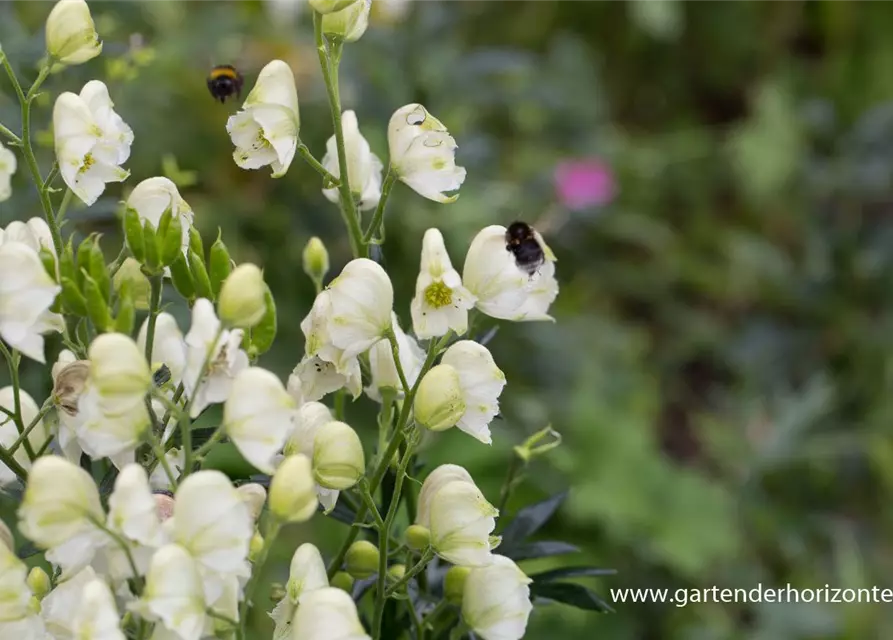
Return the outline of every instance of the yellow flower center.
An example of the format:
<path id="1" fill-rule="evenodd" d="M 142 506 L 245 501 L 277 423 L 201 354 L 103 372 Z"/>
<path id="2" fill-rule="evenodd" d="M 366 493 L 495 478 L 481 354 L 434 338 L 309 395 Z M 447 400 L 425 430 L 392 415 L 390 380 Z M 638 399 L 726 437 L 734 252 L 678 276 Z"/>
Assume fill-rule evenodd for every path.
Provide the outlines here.
<path id="1" fill-rule="evenodd" d="M 452 290 L 442 282 L 438 281 L 433 283 L 426 288 L 424 292 L 424 298 L 426 303 L 433 308 L 438 309 L 452 304 Z"/>
<path id="2" fill-rule="evenodd" d="M 81 173 L 84 173 L 90 169 L 95 163 L 95 161 L 91 153 L 84 156 L 83 165 L 80 170 Z"/>

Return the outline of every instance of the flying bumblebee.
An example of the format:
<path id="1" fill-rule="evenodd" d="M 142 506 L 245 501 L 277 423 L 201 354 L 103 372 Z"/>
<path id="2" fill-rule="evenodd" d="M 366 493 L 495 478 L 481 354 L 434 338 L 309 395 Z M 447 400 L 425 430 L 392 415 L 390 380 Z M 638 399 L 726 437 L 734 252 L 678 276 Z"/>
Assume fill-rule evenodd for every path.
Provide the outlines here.
<path id="1" fill-rule="evenodd" d="M 243 76 L 231 65 L 216 65 L 210 72 L 207 78 L 207 85 L 210 92 L 214 99 L 224 103 L 229 98 L 234 95 L 239 99 L 243 83 Z"/>
<path id="2" fill-rule="evenodd" d="M 545 261 L 545 254 L 534 229 L 526 223 L 517 220 L 508 227 L 505 236 L 507 251 L 513 254 L 517 266 L 528 273 L 532 277 Z"/>

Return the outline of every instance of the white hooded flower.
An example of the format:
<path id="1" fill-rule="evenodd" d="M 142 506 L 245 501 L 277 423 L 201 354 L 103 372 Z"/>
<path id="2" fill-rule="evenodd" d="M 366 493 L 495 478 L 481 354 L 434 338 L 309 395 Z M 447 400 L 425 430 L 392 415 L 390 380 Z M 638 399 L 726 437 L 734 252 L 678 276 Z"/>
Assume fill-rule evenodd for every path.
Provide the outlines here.
<path id="1" fill-rule="evenodd" d="M 169 179 L 165 177 L 153 177 L 142 181 L 136 185 L 124 204 L 127 209 L 134 209 L 142 222 L 149 221 L 157 232 L 162 215 L 167 209 L 171 209 L 171 215 L 179 217 L 182 237 L 181 246 L 185 254 L 189 245 L 189 232 L 194 220 L 194 215 L 190 206 L 181 196 L 175 184 Z"/>
<path id="2" fill-rule="evenodd" d="M 462 603 L 462 618 L 484 640 L 519 640 L 524 637 L 529 615 L 533 608 L 530 598 L 529 584 L 533 581 L 523 573 L 513 561 L 504 556 L 494 555 L 492 564 L 484 567 L 473 568 L 466 578 Z"/>
<path id="3" fill-rule="evenodd" d="M 294 416 L 294 427 L 284 448 L 284 454 L 289 457 L 298 454 L 304 454 L 312 461 L 314 457 L 314 443 L 316 435 L 324 425 L 335 420 L 327 406 L 315 401 L 310 401 L 301 405 Z M 325 488 L 315 483 L 315 488 L 319 502 L 323 507 L 324 513 L 329 514 L 337 502 L 340 491 Z"/>
<path id="4" fill-rule="evenodd" d="M 215 313 L 213 305 L 209 300 L 203 298 L 196 301 L 193 310 L 191 327 L 185 339 L 187 350 L 186 364 L 183 376 L 183 384 L 188 397 L 196 396 L 192 399 L 191 417 L 197 417 L 208 405 L 225 401 L 230 395 L 234 377 L 249 365 L 247 354 L 240 347 L 244 333 L 240 329 L 222 330 L 215 344 L 215 338 L 220 330 L 221 324 Z M 203 373 L 203 368 L 209 353 L 211 353 L 209 370 Z M 200 382 L 199 375 L 203 375 Z"/>
<path id="5" fill-rule="evenodd" d="M 145 588 L 140 600 L 131 604 L 129 608 L 151 620 L 156 620 L 170 635 L 162 637 L 178 638 L 180 640 L 200 640 L 209 622 L 206 614 L 205 597 L 198 563 L 184 547 L 174 544 L 169 544 L 158 550 L 152 558 L 147 576 Z"/>
<path id="6" fill-rule="evenodd" d="M 267 289 L 260 268 L 250 263 L 244 263 L 236 267 L 224 281 L 218 297 L 218 307 L 220 315 L 226 326 L 247 329 L 254 327 L 262 320 L 266 312 L 265 294 Z"/>
<path id="7" fill-rule="evenodd" d="M 339 588 L 325 587 L 305 593 L 301 598 L 292 623 L 292 640 L 370 640 L 359 619 L 355 603 L 349 594 Z"/>
<path id="8" fill-rule="evenodd" d="M 443 465 L 431 473 L 424 483 L 420 495 L 416 524 L 430 528 L 430 544 L 438 556 L 456 565 L 473 567 L 488 565 L 492 560 L 490 535 L 495 527 L 495 518 L 499 511 L 489 503 L 464 469 L 453 465 Z"/>
<path id="9" fill-rule="evenodd" d="M 73 624 L 74 637 L 78 640 L 125 640 L 126 636 L 121 630 L 114 596 L 105 582 L 100 579 L 95 578 L 84 586 L 80 603 L 75 613 Z"/>
<path id="10" fill-rule="evenodd" d="M 415 296 L 412 301 L 411 308 L 414 332 L 421 339 L 444 336 L 449 329 L 461 336 L 467 331 L 468 310 L 473 307 L 476 299 L 462 284 L 461 278 L 452 265 L 441 234 L 437 228 L 427 229 L 423 239 L 420 271 L 416 284 Z"/>
<path id="11" fill-rule="evenodd" d="M 62 458 L 54 456 L 44 456 L 35 461 L 28 478 L 22 504 L 18 511 L 19 527 L 22 534 L 41 548 L 48 549 L 46 556 L 50 562 L 63 567 L 67 573 L 78 571 L 90 562 L 97 550 L 109 542 L 107 535 L 95 525 L 105 520 L 96 484 L 87 472 Z"/>
<path id="12" fill-rule="evenodd" d="M 39 607 L 33 606 L 32 593 L 26 581 L 28 570 L 24 563 L 9 549 L 4 545 L 0 545 L 0 637 L 21 640 L 44 640 L 43 622 L 37 614 Z"/>
<path id="13" fill-rule="evenodd" d="M 313 10 L 323 15 L 339 11 L 359 1 L 360 0 L 309 0 L 309 4 Z"/>
<path id="14" fill-rule="evenodd" d="M 18 440 L 19 432 L 13 419 L 4 413 L 0 413 L 0 446 L 5 447 L 8 451 L 12 444 Z M 25 390 L 20 390 L 19 396 L 20 408 L 23 426 L 27 427 L 38 415 L 39 409 L 32 397 Z M 46 429 L 42 418 L 26 439 L 34 452 L 41 450 L 47 440 L 52 437 Z M 0 406 L 12 412 L 15 406 L 15 395 L 13 386 L 8 386 L 0 389 Z M 12 457 L 27 471 L 32 466 L 23 442 L 16 450 Z M 13 471 L 0 462 L 0 487 L 15 482 L 17 478 Z"/>
<path id="15" fill-rule="evenodd" d="M 122 182 L 129 176 L 129 172 L 120 166 L 129 158 L 134 133 L 114 110 L 106 85 L 100 81 L 92 80 L 84 86 L 79 95 L 69 92 L 61 93 L 55 103 L 53 114 L 55 149 L 60 173 L 67 186 L 87 205 L 92 205 L 104 191 L 106 183 Z"/>
<path id="16" fill-rule="evenodd" d="M 336 348 L 330 341 L 328 327 L 331 316 L 331 305 L 328 291 L 323 291 L 316 298 L 310 312 L 301 323 L 301 329 L 305 336 L 305 347 L 306 355 L 293 371 L 290 377 L 290 386 L 295 389 L 300 388 L 303 401 L 316 401 L 328 394 L 346 387 L 355 399 L 360 393 L 362 388 L 360 365 L 357 356 L 346 357 L 343 349 Z"/>
<path id="17" fill-rule="evenodd" d="M 338 38 L 346 42 L 355 42 L 364 34 L 368 26 L 372 0 L 357 0 L 342 10 L 324 15 L 321 22 L 322 31 L 327 36 Z"/>
<path id="18" fill-rule="evenodd" d="M 382 401 L 381 389 L 390 389 L 399 397 L 403 397 L 404 391 L 396 368 L 391 343 L 387 340 L 381 340 L 373 345 L 369 351 L 369 360 L 371 375 L 371 384 L 365 390 L 369 397 L 378 402 Z M 398 347 L 400 363 L 408 385 L 412 387 L 415 383 L 425 360 L 425 353 L 419 346 L 416 340 L 404 332 L 400 327 L 396 314 L 392 314 L 392 324 Z"/>
<path id="19" fill-rule="evenodd" d="M 248 506 L 226 476 L 219 471 L 201 470 L 187 477 L 179 486 L 175 495 L 172 538 L 195 558 L 205 584 L 205 595 L 209 603 L 217 600 L 223 592 L 227 579 L 234 576 L 241 577 L 249 575 L 247 560 L 250 541 L 254 531 L 254 523 Z"/>
<path id="20" fill-rule="evenodd" d="M 288 64 L 280 60 L 273 60 L 262 69 L 254 87 L 247 97 L 240 111 L 228 119 L 226 127 L 236 148 L 233 157 L 237 165 L 244 169 L 257 169 L 270 164 L 274 178 L 283 177 L 292 161 L 298 144 L 298 133 L 300 125 L 298 99 L 293 73 Z"/>
<path id="21" fill-rule="evenodd" d="M 329 586 L 325 564 L 317 547 L 310 543 L 304 543 L 297 548 L 291 560 L 288 581 L 286 587 L 286 595 L 275 607 L 269 615 L 275 621 L 273 640 L 285 640 L 290 637 L 294 613 L 302 597 L 309 593 Z"/>
<path id="22" fill-rule="evenodd" d="M 11 182 L 11 177 L 15 174 L 17 167 L 17 158 L 13 152 L 0 143 L 0 202 L 7 200 L 12 195 Z"/>
<path id="23" fill-rule="evenodd" d="M 52 331 L 61 331 L 64 325 L 60 315 L 49 311 L 61 289 L 47 273 L 38 255 L 26 245 L 18 242 L 4 242 L 0 248 L 0 338 L 26 356 L 41 363 L 45 362 L 43 334 Z"/>
<path id="24" fill-rule="evenodd" d="M 391 167 L 400 179 L 420 195 L 436 202 L 450 203 L 458 199 L 458 194 L 446 197 L 445 193 L 457 190 L 465 180 L 466 170 L 455 165 L 456 140 L 447 132 L 446 127 L 420 104 L 409 104 L 397 110 L 391 117 L 388 128 L 388 138 Z"/>
<path id="25" fill-rule="evenodd" d="M 183 380 L 183 375 L 186 365 L 186 342 L 175 318 L 167 312 L 162 312 L 157 315 L 151 358 L 151 362 L 153 370 L 163 364 L 167 366 L 171 374 L 171 385 L 175 387 Z M 141 352 L 145 353 L 146 337 L 148 326 L 148 318 L 142 325 L 138 335 L 137 344 Z"/>
<path id="26" fill-rule="evenodd" d="M 226 433 L 246 460 L 263 473 L 273 473 L 273 459 L 284 446 L 292 427 L 292 419 L 296 407 L 293 399 L 276 376 L 267 370 L 257 367 L 250 367 L 240 372 L 233 382 L 229 397 L 224 406 L 223 422 Z"/>
<path id="27" fill-rule="evenodd" d="M 47 19 L 45 32 L 47 53 L 58 62 L 67 65 L 81 64 L 99 55 L 102 50 L 102 44 L 96 31 L 88 5 L 84 0 L 60 0 L 53 8 Z"/>
<path id="28" fill-rule="evenodd" d="M 342 124 L 349 184 L 354 195 L 360 202 L 360 208 L 366 210 L 375 208 L 381 196 L 382 171 L 383 167 L 382 162 L 371 150 L 368 142 L 360 132 L 355 112 L 350 110 L 342 114 Z M 340 169 L 335 136 L 333 134 L 327 142 L 327 150 L 322 162 L 323 167 L 336 178 L 340 178 Z M 327 199 L 334 203 L 339 203 L 338 187 L 322 190 Z M 368 3 L 362 1 L 342 11 L 325 17 L 323 23 L 345 12 L 354 11 L 354 6 L 361 7 Z"/>
<path id="29" fill-rule="evenodd" d="M 57 583 L 56 587 L 41 601 L 41 614 L 48 632 L 52 638 L 60 640 L 72 640 L 76 638 L 73 626 L 78 610 L 81 604 L 81 597 L 87 584 L 96 579 L 97 575 L 93 568 L 88 566 L 66 580 Z"/>
<path id="30" fill-rule="evenodd" d="M 79 464 L 83 449 L 77 435 L 78 428 L 83 419 L 78 410 L 79 400 L 84 391 L 89 373 L 89 361 L 78 361 L 76 356 L 70 350 L 62 350 L 52 368 L 53 393 L 57 395 L 54 401 L 61 410 L 57 412 L 58 422 L 57 440 L 63 456 L 70 461 Z"/>
<path id="31" fill-rule="evenodd" d="M 532 275 L 518 266 L 513 255 L 506 247 L 506 228 L 499 225 L 492 225 L 479 232 L 469 247 L 463 270 L 463 282 L 470 292 L 477 298 L 476 305 L 483 313 L 495 318 L 516 321 L 533 321 L 552 320 L 547 311 L 558 294 L 558 284 L 555 278 L 555 256 L 537 233 L 536 237 L 546 257 L 543 265 Z"/>
<path id="32" fill-rule="evenodd" d="M 447 349 L 441 360 L 441 364 L 453 367 L 458 374 L 466 410 L 455 426 L 487 445 L 492 441 L 488 425 L 499 412 L 498 398 L 506 384 L 505 375 L 496 365 L 488 349 L 479 343 L 467 340 L 463 340 L 455 343 Z"/>
<path id="33" fill-rule="evenodd" d="M 48 225 L 44 219 L 39 217 L 32 217 L 26 222 L 16 220 L 9 223 L 5 229 L 0 230 L 0 244 L 15 242 L 25 244 L 37 253 L 43 248 L 55 253 L 51 232 Z M 2 160 L 0 160 L 0 174 L 2 174 Z M 2 147 L 0 147 L 0 158 L 2 158 Z"/>
<path id="34" fill-rule="evenodd" d="M 282 523 L 293 522 L 304 522 L 310 519 L 316 512 L 318 503 L 310 459 L 301 453 L 286 457 L 279 466 L 271 480 L 269 502 L 270 512 L 275 519 Z"/>

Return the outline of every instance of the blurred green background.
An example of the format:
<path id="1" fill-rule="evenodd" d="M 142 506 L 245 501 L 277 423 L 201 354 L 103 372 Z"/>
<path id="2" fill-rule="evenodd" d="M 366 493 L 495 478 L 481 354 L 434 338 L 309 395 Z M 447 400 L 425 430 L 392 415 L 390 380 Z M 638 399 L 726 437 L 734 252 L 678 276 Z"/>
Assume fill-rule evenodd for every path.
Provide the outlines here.
<path id="1" fill-rule="evenodd" d="M 516 443 L 551 422 L 565 443 L 533 466 L 507 511 L 569 487 L 572 493 L 542 536 L 578 543 L 584 556 L 558 559 L 618 569 L 594 585 L 606 599 L 610 588 L 795 586 L 800 588 L 893 586 L 893 339 L 893 4 L 845 2 L 374 2 L 372 27 L 343 57 L 343 106 L 357 111 L 362 131 L 381 158 L 387 157 L 386 128 L 390 114 L 405 103 L 420 102 L 447 125 L 459 144 L 457 160 L 469 173 L 454 205 L 432 204 L 399 185 L 389 203 L 384 261 L 395 282 L 397 309 L 406 326 L 424 229 L 440 227 L 457 268 L 476 230 L 520 218 L 539 225 L 557 256 L 561 293 L 553 309 L 558 324 L 503 325 L 490 348 L 509 379 L 490 449 L 455 431 L 439 435 L 425 459 L 464 464 L 494 501 Z M 135 131 L 130 180 L 88 209 L 72 210 L 67 233 L 104 232 L 109 253 L 116 244 L 118 203 L 139 179 L 168 174 L 194 209 L 207 247 L 220 229 L 235 259 L 262 264 L 280 309 L 279 345 L 260 362 L 285 377 L 303 354 L 299 323 L 310 307 L 314 290 L 301 271 L 300 250 L 312 234 L 325 239 L 336 274 L 350 255 L 339 214 L 321 195 L 319 177 L 298 159 L 281 180 L 236 168 L 224 121 L 238 106 L 216 104 L 207 93 L 204 76 L 214 63 L 236 63 L 250 87 L 263 63 L 281 57 L 295 70 L 301 106 L 301 137 L 320 158 L 332 129 L 307 13 L 301 1 L 90 2 L 105 48 L 101 57 L 48 79 L 36 116 L 44 170 L 52 163 L 49 116 L 55 96 L 98 76 L 107 82 L 117 110 Z M 856 639 L 893 637 L 893 608 L 882 604 L 627 604 L 608 615 L 587 614 L 558 604 L 536 609 L 529 626 L 530 639 Z M 32 79 L 43 48 L 42 24 L 51 5 L 44 2 L 0 2 L 0 43 L 25 81 Z M 599 158 L 616 179 L 616 195 L 608 204 L 571 210 L 556 196 L 554 173 L 560 162 Z M 319 518 L 288 530 L 269 567 L 270 580 L 284 581 L 291 552 L 302 540 L 313 540 L 329 555 L 338 547 L 345 525 Z M 0 224 L 39 215 L 40 205 L 21 168 L 14 181 L 14 197 L 0 206 Z M 348 421 L 367 437 L 374 429 L 373 403 L 364 398 L 348 407 Z M 18 131 L 18 109 L 5 78 L 0 80 L 0 121 Z M 48 381 L 32 362 L 25 382 L 39 404 L 48 392 Z M 171 296 L 172 310 L 188 328 L 188 311 Z"/>

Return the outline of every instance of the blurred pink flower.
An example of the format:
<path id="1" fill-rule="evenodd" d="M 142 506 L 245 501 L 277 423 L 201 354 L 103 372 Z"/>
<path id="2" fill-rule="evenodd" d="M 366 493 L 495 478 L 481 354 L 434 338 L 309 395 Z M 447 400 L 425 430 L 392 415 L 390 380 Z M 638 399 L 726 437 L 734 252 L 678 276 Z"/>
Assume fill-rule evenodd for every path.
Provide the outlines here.
<path id="1" fill-rule="evenodd" d="M 615 194 L 615 183 L 613 173 L 608 165 L 597 159 L 584 159 L 564 162 L 560 163 L 555 169 L 555 183 L 557 196 L 561 204 L 570 210 L 579 210 L 594 206 L 601 206 L 610 202 Z"/>

